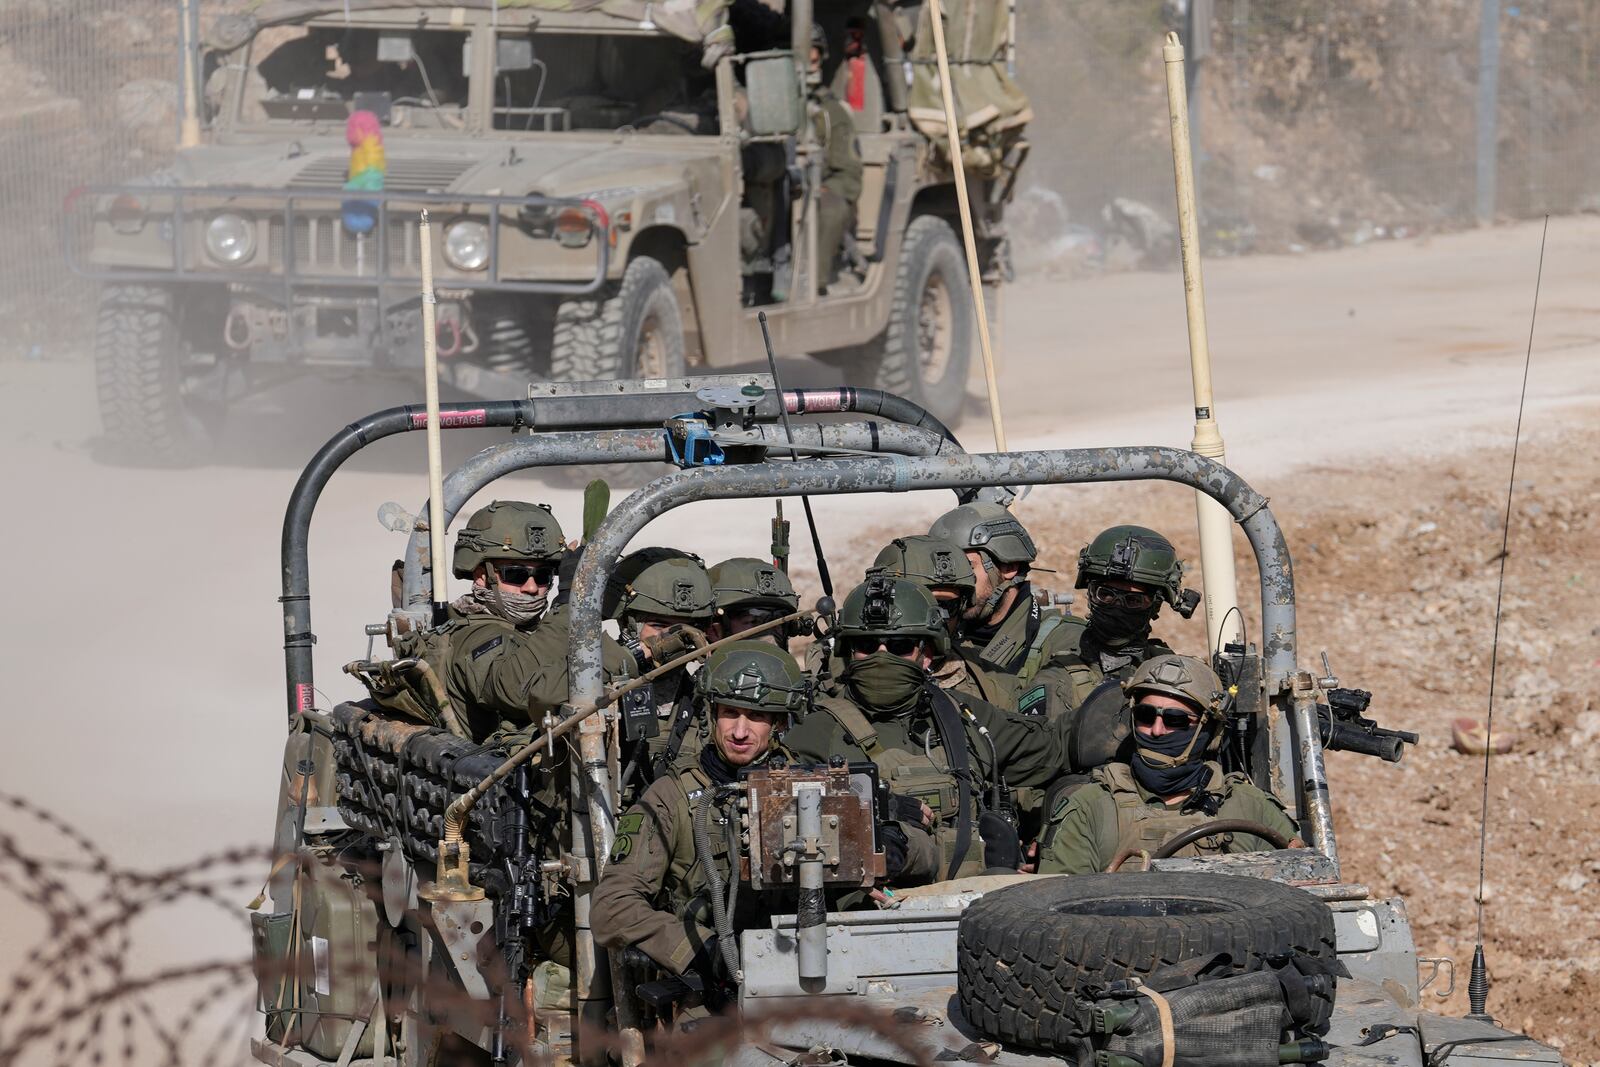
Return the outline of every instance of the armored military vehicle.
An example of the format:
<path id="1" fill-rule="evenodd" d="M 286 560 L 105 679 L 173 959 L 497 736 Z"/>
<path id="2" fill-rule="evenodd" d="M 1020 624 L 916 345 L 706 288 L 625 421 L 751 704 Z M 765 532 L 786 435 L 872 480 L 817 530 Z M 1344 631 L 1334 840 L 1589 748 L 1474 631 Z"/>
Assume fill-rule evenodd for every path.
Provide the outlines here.
<path id="1" fill-rule="evenodd" d="M 791 3 L 788 19 L 754 0 L 653 3 L 643 0 L 427 3 L 422 0 L 270 0 L 217 20 L 204 41 L 205 138 L 143 183 L 78 189 L 69 202 L 66 250 L 73 268 L 102 282 L 96 352 L 100 407 L 107 434 L 122 447 L 168 461 L 194 455 L 220 424 L 230 399 L 301 373 L 391 372 L 415 376 L 420 366 L 418 209 L 432 212 L 438 287 L 437 334 L 446 382 L 472 396 L 509 396 L 528 382 L 678 376 L 762 359 L 756 313 L 766 311 L 779 355 L 810 354 L 840 366 L 847 381 L 896 391 L 952 422 L 962 406 L 975 331 L 926 15 L 913 5 L 836 0 Z M 1006 72 L 1007 20 L 999 0 L 955 0 L 946 7 L 983 282 L 996 285 L 1008 271 L 1003 214 L 1026 153 L 1027 102 Z M 846 152 L 853 143 L 860 156 L 860 187 L 840 249 L 817 247 L 828 146 Z M 854 129 L 838 130 L 819 101 L 830 87 Z M 821 69 L 809 69 L 813 25 L 820 28 Z"/>
<path id="2" fill-rule="evenodd" d="M 1301 666 L 1290 549 L 1267 501 L 1229 469 L 1194 453 L 1160 446 L 966 455 L 942 423 L 910 401 L 865 389 L 778 391 L 766 376 L 554 384 L 524 399 L 445 407 L 439 423 L 535 430 L 484 450 L 447 476 L 441 496 L 448 517 L 497 477 L 518 469 L 605 460 L 676 466 L 620 502 L 589 536 L 571 578 L 570 704 L 520 737 L 483 743 L 454 733 L 418 660 L 370 653 L 345 669 L 365 682 L 369 695 L 325 707 L 314 689 L 308 535 L 315 502 L 340 464 L 373 440 L 427 426 L 417 407 L 378 412 L 342 430 L 311 461 L 293 493 L 284 524 L 283 597 L 289 737 L 280 792 L 270 904 L 253 919 L 265 1030 L 252 1043 L 257 1060 L 277 1065 L 578 1061 L 879 1064 L 936 1062 L 1145 1064 L 1307 1062 L 1454 1067 L 1505 1060 L 1559 1064 L 1557 1052 L 1485 1021 L 1430 1014 L 1420 967 L 1403 900 L 1375 898 L 1340 867 L 1324 751 L 1346 749 L 1398 760 L 1405 738 L 1364 719 L 1361 695 Z M 1261 632 L 1216 660 L 1235 691 L 1220 759 L 1283 802 L 1308 844 L 1278 840 L 1275 850 L 1205 858 L 1174 856 L 1197 837 L 1241 829 L 1206 822 L 1149 851 L 1145 873 L 964 879 L 906 891 L 880 908 L 826 913 L 810 902 L 738 936 L 740 1034 L 705 1020 L 686 1036 L 680 1027 L 695 991 L 598 949 L 587 902 L 608 857 L 618 816 L 620 753 L 628 723 L 602 685 L 601 652 L 604 588 L 619 554 L 650 521 L 681 505 L 743 498 L 936 490 L 1005 501 L 1019 486 L 1159 479 L 1190 486 L 1223 504 L 1250 543 L 1259 570 Z M 883 868 L 864 813 L 873 801 L 850 767 L 776 769 L 746 782 L 740 844 L 751 886 L 868 885 Z M 367 632 L 395 644 L 431 623 L 429 534 L 420 521 L 410 528 L 398 604 Z M 555 819 L 562 846 L 541 854 L 529 845 Z M 1128 735 L 1111 720 L 1097 742 L 1108 754 Z M 534 935 L 555 920 L 570 932 L 562 948 Z M 567 787 L 556 811 L 540 784 Z M 844 416 L 822 425 L 802 416 L 819 410 Z"/>

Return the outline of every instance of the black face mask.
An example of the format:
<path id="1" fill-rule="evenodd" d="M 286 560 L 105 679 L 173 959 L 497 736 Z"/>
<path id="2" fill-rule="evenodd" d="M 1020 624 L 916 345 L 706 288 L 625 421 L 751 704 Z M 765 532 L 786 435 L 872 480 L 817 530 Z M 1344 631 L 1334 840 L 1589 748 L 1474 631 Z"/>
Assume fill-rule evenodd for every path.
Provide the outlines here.
<path id="1" fill-rule="evenodd" d="M 926 672 L 919 663 L 904 659 L 885 651 L 879 651 L 860 659 L 851 659 L 840 676 L 850 694 L 874 712 L 895 716 L 908 714 L 919 705 L 927 680 Z"/>
<path id="2" fill-rule="evenodd" d="M 1147 642 L 1153 616 L 1150 611 L 1139 611 L 1119 606 L 1107 606 L 1093 605 L 1090 610 L 1088 628 L 1102 644 L 1109 648 L 1119 648 L 1130 644 Z"/>
<path id="3" fill-rule="evenodd" d="M 708 741 L 701 750 L 698 764 L 715 786 L 724 786 L 733 783 L 739 771 L 725 760 L 713 742 Z M 762 763 L 763 757 L 757 759 L 752 765 Z"/>
<path id="4" fill-rule="evenodd" d="M 1163 797 L 1192 791 L 1201 787 L 1208 781 L 1210 770 L 1203 758 L 1211 740 L 1210 725 L 1197 725 L 1194 729 L 1171 732 L 1159 738 L 1148 737 L 1135 731 L 1135 755 L 1130 765 L 1135 779 L 1150 792 Z M 1187 749 L 1187 761 L 1174 765 L 1166 765 L 1167 761 L 1183 757 Z M 1166 759 L 1150 762 L 1145 757 L 1146 752 Z"/>

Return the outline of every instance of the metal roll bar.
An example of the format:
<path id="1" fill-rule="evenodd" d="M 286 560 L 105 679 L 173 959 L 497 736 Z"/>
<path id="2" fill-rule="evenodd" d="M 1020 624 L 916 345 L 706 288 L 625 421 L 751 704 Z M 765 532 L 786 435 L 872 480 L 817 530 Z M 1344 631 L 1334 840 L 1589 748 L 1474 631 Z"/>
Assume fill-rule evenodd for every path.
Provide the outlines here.
<path id="1" fill-rule="evenodd" d="M 668 431 L 654 429 L 583 434 L 544 434 L 491 445 L 463 463 L 446 478 L 444 490 L 446 523 L 452 522 L 466 502 L 486 486 L 505 475 L 528 468 L 589 462 L 669 462 Z M 824 424 L 812 423 L 794 425 L 794 445 L 802 450 L 817 449 L 922 456 L 960 453 L 960 447 L 934 431 L 895 423 L 849 422 Z M 404 557 L 402 604 L 409 609 L 427 603 L 427 531 L 413 530 Z M 716 440 L 725 447 L 789 448 L 789 441 L 781 427 L 761 422 L 744 431 L 718 434 Z M 426 501 L 417 515 L 428 513 Z"/>

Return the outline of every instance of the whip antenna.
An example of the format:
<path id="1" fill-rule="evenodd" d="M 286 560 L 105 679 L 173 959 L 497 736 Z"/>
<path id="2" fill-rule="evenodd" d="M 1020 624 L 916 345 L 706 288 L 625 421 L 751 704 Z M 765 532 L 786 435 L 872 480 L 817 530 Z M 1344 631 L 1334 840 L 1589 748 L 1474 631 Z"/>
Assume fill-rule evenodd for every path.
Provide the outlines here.
<path id="1" fill-rule="evenodd" d="M 1469 1008 L 1468 1018 L 1489 1022 L 1493 1021 L 1486 1011 L 1488 980 L 1484 949 L 1484 896 L 1490 769 L 1493 746 L 1492 730 L 1498 641 L 1516 469 L 1520 442 L 1520 429 L 1524 411 L 1549 219 L 1548 213 L 1544 220 L 1532 313 L 1519 402 L 1507 494 L 1493 628 L 1480 814 L 1480 841 L 1476 903 L 1476 941 L 1468 986 Z"/>
<path id="2" fill-rule="evenodd" d="M 779 408 L 782 422 L 790 448 L 791 462 L 798 462 L 798 455 L 794 447 L 794 442 L 774 352 L 765 311 L 760 311 L 758 317 L 775 390 L 779 393 Z M 800 497 L 810 533 L 818 569 L 818 576 L 825 596 L 832 598 L 834 591 L 808 495 Z"/>

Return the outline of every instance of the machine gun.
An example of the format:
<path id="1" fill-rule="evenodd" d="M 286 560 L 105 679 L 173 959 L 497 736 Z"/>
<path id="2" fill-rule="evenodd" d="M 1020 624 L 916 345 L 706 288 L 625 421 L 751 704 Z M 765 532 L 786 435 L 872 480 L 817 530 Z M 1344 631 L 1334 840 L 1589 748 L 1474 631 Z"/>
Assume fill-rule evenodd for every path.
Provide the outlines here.
<path id="1" fill-rule="evenodd" d="M 1320 738 L 1324 749 L 1330 751 L 1350 751 L 1378 757 L 1388 762 L 1397 763 L 1403 758 L 1405 744 L 1415 745 L 1420 737 L 1415 733 L 1385 729 L 1363 714 L 1369 707 L 1372 695 L 1369 691 L 1349 688 L 1334 688 L 1327 692 L 1328 703 L 1317 707 Z"/>

